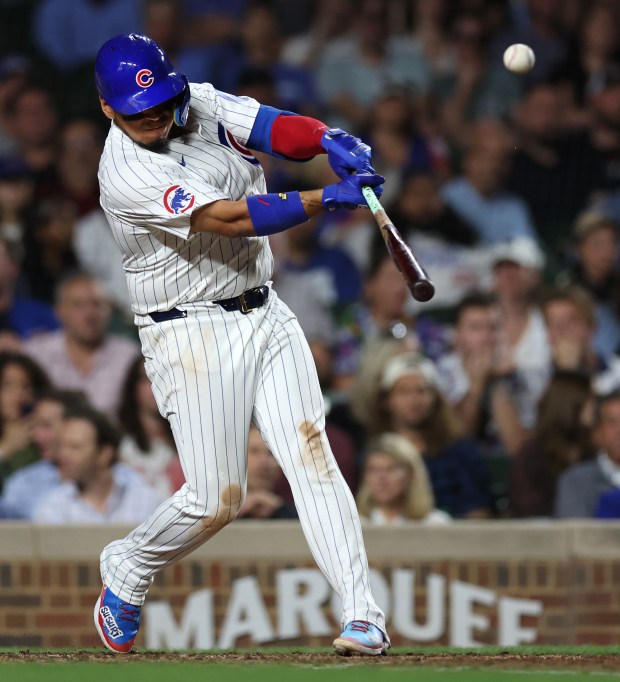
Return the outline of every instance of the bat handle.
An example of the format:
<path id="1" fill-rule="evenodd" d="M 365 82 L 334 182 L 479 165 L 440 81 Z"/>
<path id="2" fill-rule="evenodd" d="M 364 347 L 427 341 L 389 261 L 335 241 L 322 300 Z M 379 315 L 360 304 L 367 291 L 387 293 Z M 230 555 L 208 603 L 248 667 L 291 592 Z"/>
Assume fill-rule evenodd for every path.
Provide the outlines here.
<path id="1" fill-rule="evenodd" d="M 362 191 L 363 195 L 370 209 L 374 216 L 376 216 L 378 212 L 383 211 L 382 205 L 380 203 L 372 188 L 368 186 L 363 186 Z"/>

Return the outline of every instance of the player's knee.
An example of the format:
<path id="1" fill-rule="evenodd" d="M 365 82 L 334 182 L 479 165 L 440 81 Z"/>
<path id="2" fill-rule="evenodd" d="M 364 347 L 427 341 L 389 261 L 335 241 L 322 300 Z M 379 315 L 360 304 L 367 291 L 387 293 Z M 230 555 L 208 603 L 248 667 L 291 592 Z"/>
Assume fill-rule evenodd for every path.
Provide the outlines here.
<path id="1" fill-rule="evenodd" d="M 216 499 L 212 496 L 207 496 L 202 504 L 197 499 L 196 510 L 196 515 L 202 518 L 204 523 L 210 525 L 214 528 L 220 529 L 235 519 L 244 503 L 246 494 L 244 489 L 239 484 L 231 484 L 220 491 L 219 497 Z"/>

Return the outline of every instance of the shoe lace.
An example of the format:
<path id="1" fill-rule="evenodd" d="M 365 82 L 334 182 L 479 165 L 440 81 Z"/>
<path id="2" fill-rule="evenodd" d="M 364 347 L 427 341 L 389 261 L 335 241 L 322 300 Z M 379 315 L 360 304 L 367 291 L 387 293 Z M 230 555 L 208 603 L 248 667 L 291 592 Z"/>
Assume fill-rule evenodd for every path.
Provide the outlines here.
<path id="1" fill-rule="evenodd" d="M 138 619 L 140 611 L 140 607 L 124 602 L 121 605 L 121 609 L 119 619 L 135 623 Z"/>
<path id="2" fill-rule="evenodd" d="M 354 630 L 366 633 L 370 630 L 370 624 L 362 621 L 354 621 L 351 625 L 351 629 Z"/>

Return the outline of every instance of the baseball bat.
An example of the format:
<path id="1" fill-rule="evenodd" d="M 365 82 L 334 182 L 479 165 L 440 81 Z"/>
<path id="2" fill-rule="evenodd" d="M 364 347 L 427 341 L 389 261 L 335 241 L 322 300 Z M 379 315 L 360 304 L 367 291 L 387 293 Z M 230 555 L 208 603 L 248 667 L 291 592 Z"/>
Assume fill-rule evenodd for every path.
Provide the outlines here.
<path id="1" fill-rule="evenodd" d="M 363 187 L 362 191 L 368 205 L 380 229 L 388 251 L 405 280 L 414 298 L 420 302 L 426 302 L 433 298 L 435 292 L 435 288 L 428 275 L 418 262 L 411 250 L 392 223 L 378 199 L 370 187 Z"/>

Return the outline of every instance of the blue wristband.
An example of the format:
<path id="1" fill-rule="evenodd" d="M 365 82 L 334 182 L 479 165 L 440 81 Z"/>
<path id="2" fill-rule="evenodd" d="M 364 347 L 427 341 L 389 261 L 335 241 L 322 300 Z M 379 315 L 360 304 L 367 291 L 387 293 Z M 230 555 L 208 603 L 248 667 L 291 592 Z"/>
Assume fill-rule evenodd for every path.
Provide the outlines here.
<path id="1" fill-rule="evenodd" d="M 290 192 L 287 193 L 255 195 L 247 198 L 248 211 L 255 231 L 258 236 L 264 236 L 281 232 L 301 223 L 306 222 L 309 218 L 304 209 L 298 192 Z"/>

